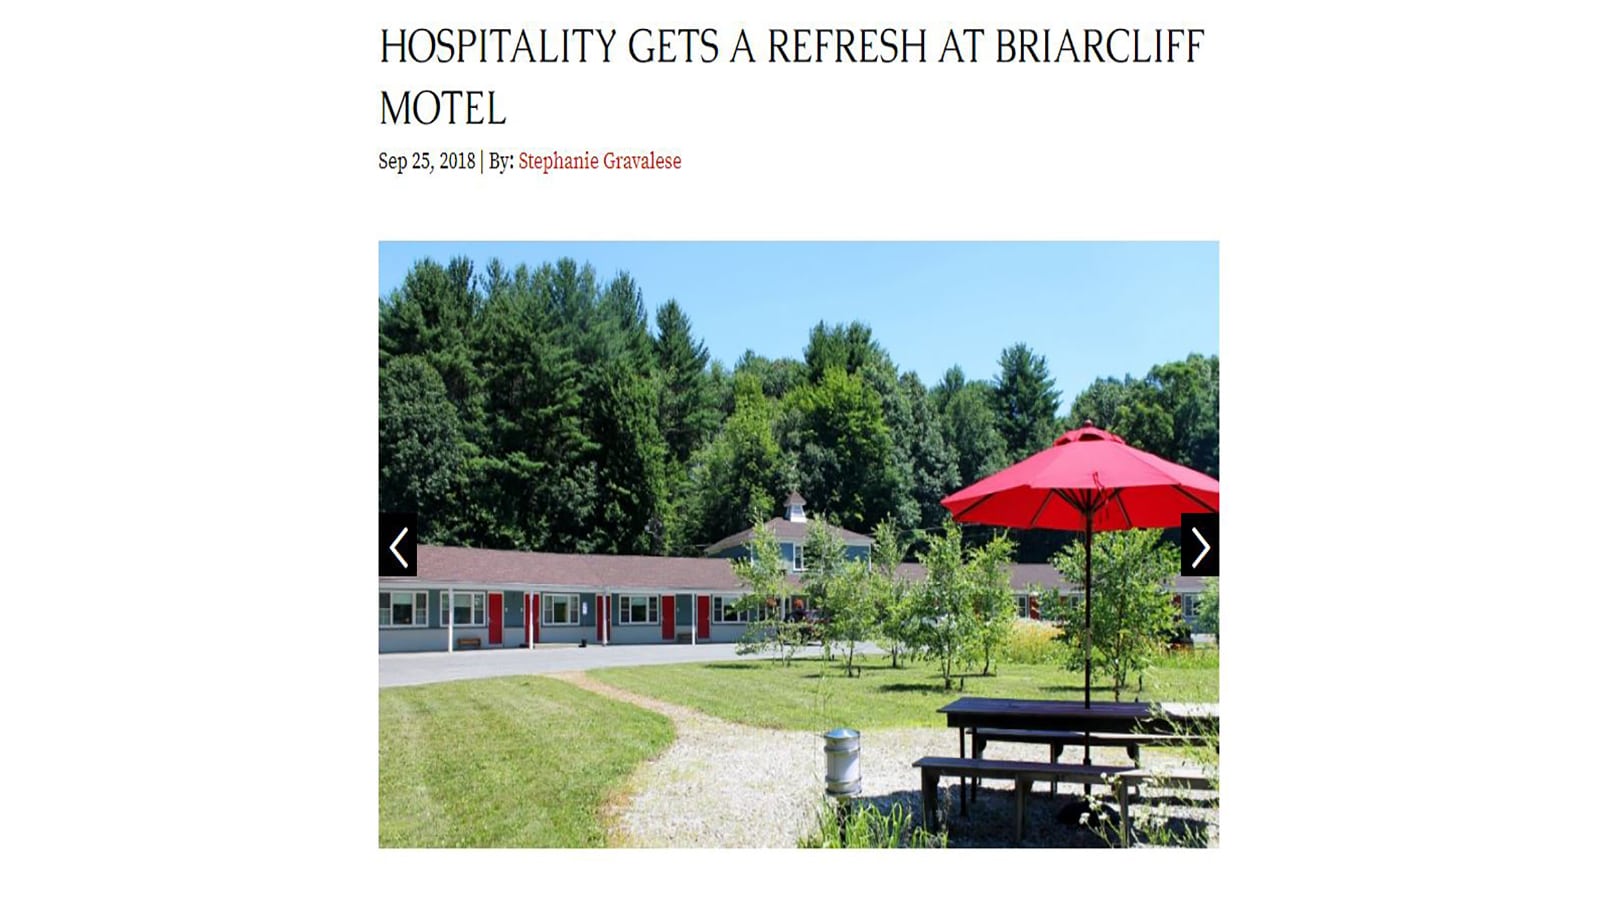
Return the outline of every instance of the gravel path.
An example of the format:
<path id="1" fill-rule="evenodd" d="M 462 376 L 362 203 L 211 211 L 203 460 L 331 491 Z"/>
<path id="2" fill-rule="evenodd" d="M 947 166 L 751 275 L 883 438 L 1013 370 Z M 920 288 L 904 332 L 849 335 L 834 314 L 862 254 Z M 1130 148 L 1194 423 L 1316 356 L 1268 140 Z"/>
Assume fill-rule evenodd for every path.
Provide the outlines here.
<path id="1" fill-rule="evenodd" d="M 585 689 L 661 713 L 672 720 L 678 737 L 670 748 L 634 773 L 618 806 L 608 811 L 608 826 L 617 845 L 636 847 L 731 847 L 792 848 L 818 827 L 818 811 L 822 809 L 824 757 L 822 737 L 809 732 L 772 730 L 731 723 L 685 707 L 638 695 L 592 680 L 580 671 L 550 675 Z M 942 727 L 869 730 L 862 734 L 861 765 L 864 800 L 885 809 L 898 802 L 920 821 L 920 775 L 910 764 L 925 755 L 957 755 L 956 734 Z M 947 813 L 955 798 L 952 780 L 946 782 L 940 796 L 951 823 L 950 846 L 1015 846 L 1013 786 L 999 781 L 981 790 L 967 817 Z M 1049 785 L 1038 785 L 1022 847 L 1102 846 L 1090 832 L 1056 822 L 1066 798 L 1049 798 Z M 1119 749 L 1095 748 L 1094 763 L 1127 765 L 1127 757 Z M 1216 821 L 1216 806 L 1183 811 L 1201 824 Z M 1044 758 L 1043 748 L 1018 748 L 1028 758 Z M 1146 764 L 1160 764 L 1160 754 L 1146 750 Z"/>

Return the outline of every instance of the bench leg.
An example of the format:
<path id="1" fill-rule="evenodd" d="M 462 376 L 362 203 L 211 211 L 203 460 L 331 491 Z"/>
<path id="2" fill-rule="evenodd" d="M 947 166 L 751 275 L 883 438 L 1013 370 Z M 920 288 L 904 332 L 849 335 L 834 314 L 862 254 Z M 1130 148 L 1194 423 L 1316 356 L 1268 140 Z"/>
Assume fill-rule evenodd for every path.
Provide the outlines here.
<path id="1" fill-rule="evenodd" d="M 963 816 L 967 815 L 968 779 L 963 775 L 958 781 L 958 789 L 960 793 L 960 811 Z M 960 744 L 960 750 L 959 757 L 967 757 L 967 729 L 963 727 L 958 729 Z M 976 730 L 973 735 L 976 742 Z"/>
<path id="2" fill-rule="evenodd" d="M 1133 763 L 1136 767 L 1140 765 L 1140 747 L 1136 744 L 1130 744 L 1128 748 L 1129 755 Z"/>
<path id="3" fill-rule="evenodd" d="M 979 735 L 974 728 L 972 740 L 972 745 L 973 751 L 972 755 L 974 759 L 982 759 L 987 743 L 987 739 Z M 975 803 L 977 789 L 981 786 L 981 779 L 977 777 L 973 777 L 971 784 L 971 796 Z"/>
<path id="4" fill-rule="evenodd" d="M 1028 801 L 1031 794 L 1032 781 L 1024 777 L 1018 777 L 1016 781 L 1016 812 L 1015 839 L 1020 844 L 1023 839 L 1027 814 Z"/>
<path id="5" fill-rule="evenodd" d="M 1064 749 L 1064 744 L 1058 743 L 1053 743 L 1049 745 L 1050 747 L 1050 763 L 1059 765 L 1060 757 Z M 1059 783 L 1057 779 L 1051 778 L 1051 794 L 1056 796 Z"/>
<path id="6" fill-rule="evenodd" d="M 1128 795 L 1128 786 L 1126 781 L 1119 779 L 1117 786 L 1118 799 L 1121 818 L 1120 823 L 1121 843 L 1124 848 L 1129 847 L 1130 821 L 1130 813 Z"/>
<path id="7" fill-rule="evenodd" d="M 924 767 L 922 771 L 922 796 L 924 825 L 930 832 L 940 830 L 940 824 L 937 819 L 937 795 L 939 776 L 938 772 Z"/>

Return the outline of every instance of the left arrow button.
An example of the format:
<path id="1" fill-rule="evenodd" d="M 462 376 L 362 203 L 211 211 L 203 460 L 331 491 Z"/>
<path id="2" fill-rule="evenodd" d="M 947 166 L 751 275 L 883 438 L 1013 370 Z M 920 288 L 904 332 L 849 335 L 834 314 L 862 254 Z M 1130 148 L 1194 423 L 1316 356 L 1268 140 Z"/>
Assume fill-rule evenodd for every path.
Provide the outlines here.
<path id="1" fill-rule="evenodd" d="M 417 560 L 417 515 L 413 513 L 380 513 L 380 577 L 400 577 L 417 576 L 419 567 L 413 563 Z"/>
<path id="2" fill-rule="evenodd" d="M 389 546 L 389 550 L 400 563 L 403 568 L 409 568 L 409 564 L 401 554 L 397 548 L 409 532 L 409 528 L 402 528 L 401 532 Z"/>

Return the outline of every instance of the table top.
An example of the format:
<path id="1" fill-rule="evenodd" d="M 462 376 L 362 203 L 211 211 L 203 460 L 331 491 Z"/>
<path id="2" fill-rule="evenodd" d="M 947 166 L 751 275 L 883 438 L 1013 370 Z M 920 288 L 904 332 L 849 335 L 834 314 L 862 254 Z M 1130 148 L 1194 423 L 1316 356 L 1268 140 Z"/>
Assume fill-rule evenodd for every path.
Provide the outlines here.
<path id="1" fill-rule="evenodd" d="M 1217 704 L 1185 704 L 1129 702 L 1095 702 L 1087 706 L 1082 701 L 1018 699 L 983 697 L 961 697 L 937 710 L 947 716 L 947 727 L 977 727 L 1120 732 L 1146 731 L 1156 733 L 1213 729 L 1219 721 Z"/>
<path id="2" fill-rule="evenodd" d="M 1093 702 L 1087 706 L 1081 701 L 1028 700 L 984 697 L 961 697 L 939 709 L 938 712 L 947 714 L 1000 714 L 1024 718 L 1031 717 L 1061 718 L 1086 717 L 1146 718 L 1151 715 L 1150 704 L 1127 702 Z"/>

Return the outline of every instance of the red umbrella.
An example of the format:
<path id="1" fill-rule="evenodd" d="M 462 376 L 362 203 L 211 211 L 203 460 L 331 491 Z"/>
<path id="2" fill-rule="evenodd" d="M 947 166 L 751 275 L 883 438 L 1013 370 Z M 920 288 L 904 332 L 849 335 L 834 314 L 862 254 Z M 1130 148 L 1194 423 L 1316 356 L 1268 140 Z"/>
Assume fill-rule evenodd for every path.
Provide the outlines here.
<path id="1" fill-rule="evenodd" d="M 1217 479 L 1126 445 L 1122 438 L 1086 422 L 1085 427 L 1065 433 L 1051 447 L 941 500 L 957 522 L 1027 529 L 1042 528 L 1085 532 L 1084 614 L 1085 618 L 1085 706 L 1089 705 L 1090 669 L 1088 641 L 1091 629 L 1092 540 L 1095 531 L 1178 527 L 1184 513 L 1217 513 L 1220 488 Z"/>

